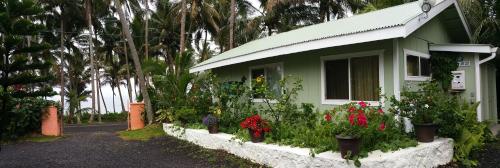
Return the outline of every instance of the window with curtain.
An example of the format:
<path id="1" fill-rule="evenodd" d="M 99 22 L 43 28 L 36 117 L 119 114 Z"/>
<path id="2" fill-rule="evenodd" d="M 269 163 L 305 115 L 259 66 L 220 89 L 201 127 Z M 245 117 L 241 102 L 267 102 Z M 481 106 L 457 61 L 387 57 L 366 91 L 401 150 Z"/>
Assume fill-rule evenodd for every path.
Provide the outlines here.
<path id="1" fill-rule="evenodd" d="M 282 90 L 279 83 L 283 76 L 282 67 L 280 64 L 272 64 L 270 65 L 263 66 L 256 68 L 252 68 L 250 74 L 251 72 L 252 81 L 250 82 L 254 82 L 257 78 L 261 76 L 265 79 L 268 89 L 275 93 L 276 95 L 280 95 Z M 255 94 L 254 93 L 253 98 L 264 98 L 264 96 L 262 95 Z M 255 87 L 251 89 L 255 90 Z"/>
<path id="2" fill-rule="evenodd" d="M 430 62 L 429 58 L 421 56 L 411 55 L 406 55 L 406 73 L 408 77 L 430 77 L 431 73 L 431 69 Z"/>
<path id="3" fill-rule="evenodd" d="M 325 97 L 328 100 L 343 100 L 366 101 L 379 101 L 379 56 L 367 56 L 365 57 L 358 57 L 346 59 L 332 60 L 324 61 Z"/>

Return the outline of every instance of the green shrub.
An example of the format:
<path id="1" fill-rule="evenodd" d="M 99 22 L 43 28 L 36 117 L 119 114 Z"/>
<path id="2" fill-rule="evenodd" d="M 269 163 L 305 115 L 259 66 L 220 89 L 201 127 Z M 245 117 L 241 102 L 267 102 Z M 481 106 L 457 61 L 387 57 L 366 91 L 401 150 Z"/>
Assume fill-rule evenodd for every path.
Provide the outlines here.
<path id="1" fill-rule="evenodd" d="M 39 132 L 41 124 L 41 120 L 46 110 L 45 110 L 49 105 L 54 104 L 52 101 L 48 101 L 40 98 L 25 98 L 21 99 L 12 99 L 11 103 L 15 104 L 13 108 L 9 111 L 0 112 L 0 135 L 2 139 L 16 139 L 22 136 L 30 133 Z"/>

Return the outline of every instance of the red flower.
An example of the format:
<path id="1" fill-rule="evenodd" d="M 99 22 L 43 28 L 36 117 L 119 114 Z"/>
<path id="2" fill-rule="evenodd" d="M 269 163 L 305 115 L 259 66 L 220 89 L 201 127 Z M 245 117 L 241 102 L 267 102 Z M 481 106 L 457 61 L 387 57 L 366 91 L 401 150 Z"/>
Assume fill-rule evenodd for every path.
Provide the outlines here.
<path id="1" fill-rule="evenodd" d="M 355 110 L 355 108 L 351 106 L 351 108 L 350 106 L 348 111 L 350 112 L 354 112 Z"/>
<path id="2" fill-rule="evenodd" d="M 378 130 L 380 131 L 384 131 L 385 129 L 385 123 L 382 122 L 379 126 Z"/>
<path id="3" fill-rule="evenodd" d="M 383 114 L 384 112 L 382 108 L 379 108 L 378 111 L 380 114 Z"/>
<path id="4" fill-rule="evenodd" d="M 355 116 L 356 115 L 351 113 L 349 116 L 349 121 L 351 125 L 355 125 L 354 121 L 355 117 Z"/>
<path id="5" fill-rule="evenodd" d="M 258 137 L 262 136 L 261 135 L 260 131 L 254 131 L 254 136 L 258 138 Z"/>
<path id="6" fill-rule="evenodd" d="M 362 108 L 366 108 L 367 106 L 367 104 L 363 101 L 362 101 L 358 103 Z"/>
<path id="7" fill-rule="evenodd" d="M 264 130 L 262 131 L 266 132 L 270 132 L 270 128 L 266 128 L 268 127 L 262 129 Z"/>
<path id="8" fill-rule="evenodd" d="M 324 117 L 326 121 L 330 122 L 332 118 L 333 117 L 329 114 L 331 113 L 326 113 Z"/>
<path id="9" fill-rule="evenodd" d="M 367 118 L 365 114 L 363 113 L 359 113 L 358 116 L 358 125 L 361 126 L 367 127 Z"/>

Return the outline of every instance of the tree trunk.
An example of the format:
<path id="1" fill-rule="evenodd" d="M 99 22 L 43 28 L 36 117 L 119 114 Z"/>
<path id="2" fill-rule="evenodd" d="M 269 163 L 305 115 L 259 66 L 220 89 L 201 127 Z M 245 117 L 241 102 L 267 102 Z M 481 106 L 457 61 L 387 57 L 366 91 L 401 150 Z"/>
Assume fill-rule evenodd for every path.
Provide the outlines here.
<path id="1" fill-rule="evenodd" d="M 81 120 L 81 101 L 78 102 L 77 111 L 77 124 L 81 124 L 82 123 Z"/>
<path id="2" fill-rule="evenodd" d="M 229 50 L 233 48 L 234 40 L 234 32 L 235 16 L 235 11 L 236 13 L 235 9 L 236 7 L 235 0 L 231 0 L 231 4 L 230 11 L 231 9 L 230 22 L 230 26 L 229 24 L 230 29 L 229 46 Z"/>
<path id="3" fill-rule="evenodd" d="M 149 34 L 149 29 L 148 31 L 149 27 L 148 23 L 149 21 L 149 0 L 145 0 L 145 6 L 146 10 L 145 19 L 145 59 L 148 60 L 149 58 L 149 43 L 148 39 L 149 40 L 148 36 Z"/>
<path id="4" fill-rule="evenodd" d="M 63 132 L 63 126 L 62 124 L 64 120 L 63 119 L 65 106 L 65 102 L 64 98 L 65 92 L 64 71 L 65 64 L 64 53 L 64 19 L 60 18 L 60 56 L 61 62 L 60 67 L 61 65 L 60 72 L 60 85 L 61 91 L 60 89 L 61 106 L 62 112 L 61 110 L 60 119 L 60 129 L 61 135 Z M 64 11 L 64 9 L 61 5 L 61 13 L 65 12 Z M 72 117 L 70 113 L 70 118 L 71 119 L 72 119 L 71 116 Z"/>
<path id="5" fill-rule="evenodd" d="M 126 36 L 130 49 L 134 63 L 135 68 L 139 79 L 139 83 L 142 89 L 141 90 L 145 104 L 146 104 L 146 112 L 148 120 L 148 124 L 152 124 L 153 120 L 152 106 L 150 100 L 149 94 L 148 94 L 144 76 L 139 59 L 138 55 L 130 30 L 129 26 L 124 14 L 120 0 L 114 0 L 115 3 L 117 11 L 120 17 L 122 28 Z"/>
<path id="6" fill-rule="evenodd" d="M 118 87 L 118 90 L 121 103 L 121 108 L 122 108 L 121 112 L 124 112 L 125 110 L 125 108 L 122 95 L 121 91 L 121 87 L 119 83 L 117 89 Z"/>
<path id="7" fill-rule="evenodd" d="M 95 82 L 97 83 L 96 86 L 96 91 L 97 97 L 96 95 L 97 101 L 97 106 L 98 122 L 100 123 L 102 122 L 101 113 L 101 109 L 100 98 L 99 93 L 100 95 L 100 86 L 101 85 L 97 84 L 101 82 Z M 100 80 L 99 73 L 99 68 L 97 68 L 96 71 L 96 79 L 99 80 Z"/>
<path id="8" fill-rule="evenodd" d="M 178 59 L 182 58 L 183 53 L 185 49 L 185 36 L 186 32 L 185 28 L 186 20 L 186 0 L 180 0 L 182 1 L 181 4 L 181 22 L 180 39 L 180 47 Z M 179 75 L 180 69 L 184 68 L 182 66 L 181 68 L 178 64 L 176 67 L 175 65 L 176 72 L 175 72 L 178 77 Z"/>
<path id="9" fill-rule="evenodd" d="M 92 123 L 94 119 L 95 109 L 95 73 L 94 68 L 95 68 L 93 51 L 92 49 L 93 45 L 92 36 L 93 31 L 91 13 L 92 4 L 91 6 L 91 0 L 86 0 L 85 2 L 86 7 L 85 9 L 87 17 L 87 24 L 89 32 L 89 38 L 88 36 L 89 44 L 89 52 L 91 72 L 90 71 L 91 77 L 91 83 L 90 81 L 91 87 L 91 101 L 92 105 L 91 106 L 91 110 L 90 117 L 88 122 L 91 123 Z"/>
<path id="10" fill-rule="evenodd" d="M 128 51 L 126 43 L 124 41 L 123 47 L 124 45 L 124 50 L 126 66 L 127 80 L 127 87 L 129 99 L 130 104 L 131 103 L 133 102 L 132 95 L 132 91 L 130 77 L 131 79 L 130 73 L 130 69 L 129 69 L 130 67 L 129 62 Z"/>
<path id="11" fill-rule="evenodd" d="M 112 95 L 113 93 L 112 101 L 113 109 L 113 113 L 116 113 L 115 104 L 115 96 L 114 87 L 112 87 Z"/>
<path id="12" fill-rule="evenodd" d="M 103 96 L 102 90 L 101 87 L 102 89 L 100 82 L 100 80 L 98 80 L 99 89 L 101 96 L 104 106 L 105 110 L 105 113 L 108 114 L 108 111 L 107 106 L 105 100 Z"/>

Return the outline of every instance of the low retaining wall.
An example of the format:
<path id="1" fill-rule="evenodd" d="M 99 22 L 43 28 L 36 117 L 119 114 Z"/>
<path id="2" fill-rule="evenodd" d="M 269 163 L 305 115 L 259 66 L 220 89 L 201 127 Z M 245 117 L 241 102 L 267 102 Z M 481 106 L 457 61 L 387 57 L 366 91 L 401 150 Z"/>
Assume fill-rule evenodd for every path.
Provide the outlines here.
<path id="1" fill-rule="evenodd" d="M 294 167 L 328 167 L 351 168 L 355 167 L 352 160 L 348 162 L 340 157 L 340 153 L 330 151 L 317 154 L 313 158 L 310 154 L 310 149 L 306 148 L 298 148 L 294 147 L 260 143 L 244 142 L 234 138 L 234 135 L 222 133 L 216 134 L 209 134 L 207 130 L 197 129 L 185 129 L 169 124 L 163 124 L 163 129 L 167 134 L 193 143 L 209 149 L 221 149 L 236 155 L 253 161 L 257 163 L 273 167 L 281 167 L 285 168 Z M 440 138 L 430 143 L 419 143 L 418 147 L 413 147 L 385 153 L 378 151 L 371 152 L 367 158 L 360 159 L 361 167 L 367 167 L 384 168 L 389 167 L 393 168 L 400 167 L 434 167 L 446 164 L 451 161 L 453 154 L 453 139 Z"/>

